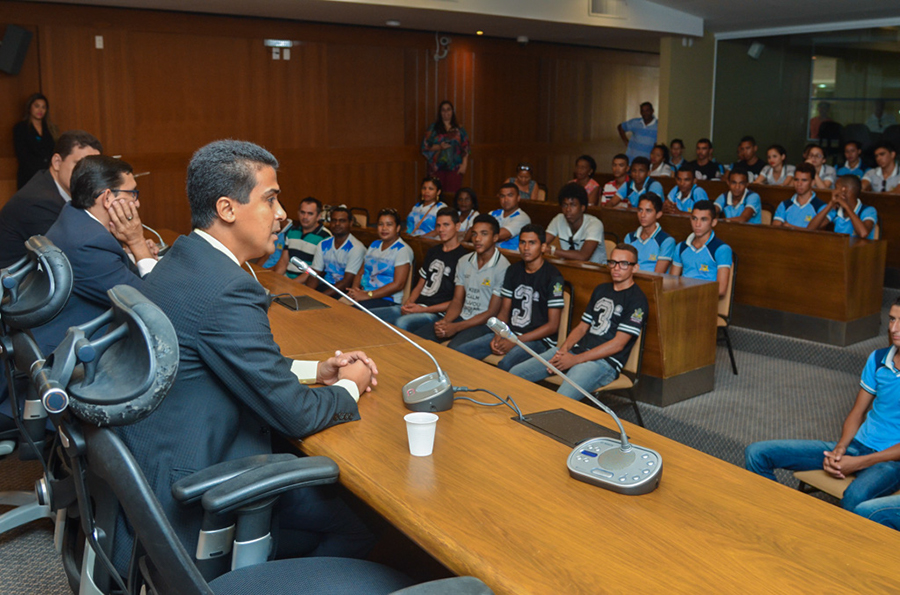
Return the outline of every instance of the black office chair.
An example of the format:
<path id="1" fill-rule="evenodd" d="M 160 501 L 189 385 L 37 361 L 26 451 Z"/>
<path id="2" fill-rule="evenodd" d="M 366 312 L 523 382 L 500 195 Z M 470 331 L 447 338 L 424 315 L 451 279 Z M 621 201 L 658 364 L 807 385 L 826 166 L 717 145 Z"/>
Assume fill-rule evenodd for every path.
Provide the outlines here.
<path id="1" fill-rule="evenodd" d="M 61 458 L 70 471 L 77 504 L 68 508 L 70 518 L 77 519 L 85 545 L 79 571 L 74 539 L 67 539 L 63 562 L 71 583 L 83 592 L 136 594 L 285 593 L 388 593 L 410 586 L 411 580 L 390 568 L 364 561 L 333 558 L 310 558 L 253 564 L 243 555 L 232 555 L 232 566 L 239 568 L 209 580 L 218 571 L 208 564 L 202 573 L 179 540 L 131 453 L 111 427 L 132 424 L 153 413 L 164 398 L 175 377 L 178 364 L 178 343 L 174 330 L 162 311 L 130 286 L 117 286 L 108 292 L 113 309 L 95 320 L 70 329 L 62 343 L 45 361 L 34 348 L 32 384 L 58 430 Z M 339 470 L 329 458 L 317 457 L 302 459 L 288 455 L 275 455 L 227 462 L 185 478 L 174 491 L 183 501 L 200 503 L 208 518 L 236 519 L 234 541 L 267 541 L 268 517 L 276 497 L 289 489 L 336 481 Z M 117 515 L 120 507 L 134 533 L 134 546 L 128 571 L 122 575 L 111 564 Z M 465 577 L 421 586 L 424 593 L 491 593 L 479 580 Z M 213 551 L 211 558 L 223 558 L 224 551 Z"/>

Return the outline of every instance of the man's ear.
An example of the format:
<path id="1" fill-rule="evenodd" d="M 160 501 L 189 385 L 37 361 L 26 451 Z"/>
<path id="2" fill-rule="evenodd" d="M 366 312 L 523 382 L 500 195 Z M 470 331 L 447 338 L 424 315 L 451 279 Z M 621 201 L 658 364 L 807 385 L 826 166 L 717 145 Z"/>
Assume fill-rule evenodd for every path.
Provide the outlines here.
<path id="1" fill-rule="evenodd" d="M 717 215 L 716 217 L 713 217 L 711 221 L 711 227 L 715 227 L 717 223 L 718 219 Z"/>
<path id="2" fill-rule="evenodd" d="M 61 156 L 57 153 L 53 153 L 50 163 L 53 170 L 58 172 L 61 166 L 62 160 Z"/>
<path id="3" fill-rule="evenodd" d="M 95 200 L 95 205 L 98 204 L 102 205 L 103 209 L 108 209 L 112 204 L 114 200 L 114 196 L 110 189 L 105 189 Z"/>
<path id="4" fill-rule="evenodd" d="M 217 217 L 227 223 L 234 223 L 236 219 L 234 200 L 228 197 L 222 196 L 217 200 L 216 205 Z"/>

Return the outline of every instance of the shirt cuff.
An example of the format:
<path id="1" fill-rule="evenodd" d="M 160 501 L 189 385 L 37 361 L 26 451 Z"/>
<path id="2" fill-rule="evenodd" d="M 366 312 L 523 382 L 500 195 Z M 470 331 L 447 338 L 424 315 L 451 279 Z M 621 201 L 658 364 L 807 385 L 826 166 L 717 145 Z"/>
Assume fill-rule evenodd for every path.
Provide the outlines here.
<path id="1" fill-rule="evenodd" d="M 339 386 L 345 389 L 350 395 L 354 400 L 357 404 L 360 396 L 358 388 L 355 382 L 349 379 L 343 379 L 338 381 L 332 386 Z"/>
<path id="2" fill-rule="evenodd" d="M 301 384 L 312 384 L 316 383 L 317 368 L 319 362 L 306 360 L 294 360 L 291 365 L 291 371 L 298 379 Z M 345 389 L 357 403 L 360 396 L 358 388 L 355 382 L 349 379 L 344 379 L 336 381 L 333 386 L 339 386 Z"/>
<path id="3" fill-rule="evenodd" d="M 151 272 L 156 265 L 158 261 L 152 258 L 144 258 L 136 263 L 140 277 L 144 277 Z"/>

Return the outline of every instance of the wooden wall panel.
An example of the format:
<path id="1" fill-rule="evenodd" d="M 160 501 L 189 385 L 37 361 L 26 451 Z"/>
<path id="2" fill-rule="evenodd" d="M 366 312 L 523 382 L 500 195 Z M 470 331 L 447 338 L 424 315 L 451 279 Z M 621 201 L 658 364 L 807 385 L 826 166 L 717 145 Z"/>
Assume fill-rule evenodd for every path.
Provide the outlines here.
<path id="1" fill-rule="evenodd" d="M 12 130 L 15 124 L 23 118 L 25 107 L 25 102 L 31 94 L 40 91 L 39 51 L 38 39 L 35 26 L 26 26 L 34 35 L 19 74 L 15 76 L 0 73 L 0 130 L 5 141 L 0 141 L 0 206 L 2 206 L 9 187 L 14 191 L 16 182 L 17 165 L 12 140 Z M 57 118 L 55 103 L 51 103 L 51 116 L 55 122 Z M 6 31 L 7 22 L 0 22 L 0 32 Z"/>

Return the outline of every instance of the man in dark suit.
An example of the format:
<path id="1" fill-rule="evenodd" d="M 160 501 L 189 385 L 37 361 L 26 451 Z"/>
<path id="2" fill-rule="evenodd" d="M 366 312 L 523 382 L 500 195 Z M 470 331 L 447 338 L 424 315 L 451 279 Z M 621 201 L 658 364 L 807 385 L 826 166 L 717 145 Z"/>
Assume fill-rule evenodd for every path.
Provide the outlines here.
<path id="1" fill-rule="evenodd" d="M 70 199 L 70 180 L 74 167 L 84 156 L 102 154 L 102 146 L 94 136 L 84 131 L 74 130 L 62 134 L 56 144 L 55 152 L 51 159 L 50 168 L 39 172 L 8 201 L 0 212 L 0 268 L 8 267 L 27 254 L 23 243 L 33 235 L 45 234 L 57 218 L 62 208 Z"/>
<path id="2" fill-rule="evenodd" d="M 136 458 L 188 552 L 196 551 L 201 514 L 195 509 L 184 510 L 172 499 L 171 484 L 183 476 L 224 461 L 271 452 L 272 430 L 291 438 L 301 438 L 331 426 L 359 419 L 357 400 L 373 383 L 374 364 L 361 352 L 339 354 L 323 362 L 296 362 L 282 356 L 269 328 L 267 295 L 263 287 L 241 266 L 273 251 L 280 224 L 286 216 L 278 200 L 277 160 L 267 151 L 249 142 L 219 141 L 197 150 L 188 168 L 187 188 L 194 232 L 178 239 L 143 284 L 142 291 L 166 313 L 178 334 L 180 362 L 175 383 L 158 409 L 138 424 L 121 428 L 120 433 Z M 292 540 L 280 539 L 279 556 L 288 541 L 291 554 L 363 557 L 372 546 L 372 535 L 336 494 L 333 485 L 289 492 L 281 496 L 278 518 L 281 530 L 292 530 Z M 121 569 L 130 552 L 122 523 L 116 531 L 116 563 Z M 301 383 L 318 382 L 327 386 L 311 389 Z"/>

